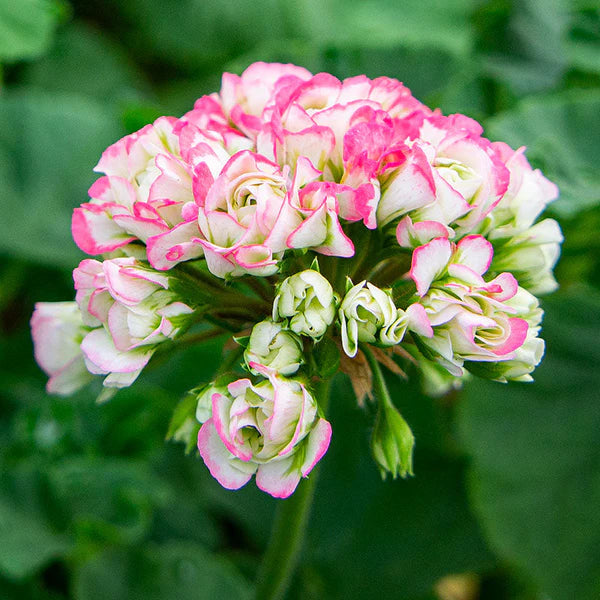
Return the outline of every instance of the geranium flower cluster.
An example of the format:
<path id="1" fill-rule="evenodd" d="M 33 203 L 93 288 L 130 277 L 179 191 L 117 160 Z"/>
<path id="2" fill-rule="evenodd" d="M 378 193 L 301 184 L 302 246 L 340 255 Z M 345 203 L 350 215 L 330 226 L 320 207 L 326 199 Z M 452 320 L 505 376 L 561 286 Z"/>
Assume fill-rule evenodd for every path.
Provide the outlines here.
<path id="1" fill-rule="evenodd" d="M 537 220 L 547 204 L 558 196 L 557 187 L 529 165 L 523 150 L 487 140 L 479 123 L 461 114 L 445 116 L 416 100 L 405 86 L 394 79 L 359 76 L 341 81 L 326 73 L 314 75 L 294 65 L 254 63 L 241 76 L 224 74 L 220 93 L 201 97 L 182 118 L 163 117 L 108 147 L 95 169 L 103 175 L 89 189 L 90 200 L 74 210 L 71 232 L 78 247 L 91 256 L 74 269 L 75 302 L 37 304 L 32 320 L 36 359 L 49 376 L 49 392 L 70 394 L 97 374 L 104 375 L 104 387 L 130 386 L 156 351 L 168 353 L 179 341 L 199 340 L 225 332 L 237 339 L 214 382 L 205 382 L 187 398 L 172 427 L 175 439 L 194 438 L 210 473 L 225 487 L 237 490 L 255 474 L 258 487 L 277 497 L 288 497 L 326 452 L 332 435 L 321 390 L 340 368 L 352 378 L 359 396 L 371 395 L 370 380 L 380 405 L 373 440 L 373 454 L 382 472 L 405 475 L 411 471 L 412 434 L 387 395 L 379 367 L 415 364 L 428 389 L 440 393 L 461 383 L 467 371 L 500 381 L 527 381 L 545 351 L 539 333 L 542 314 L 536 295 L 556 288 L 552 272 L 563 237 L 553 219 Z"/>

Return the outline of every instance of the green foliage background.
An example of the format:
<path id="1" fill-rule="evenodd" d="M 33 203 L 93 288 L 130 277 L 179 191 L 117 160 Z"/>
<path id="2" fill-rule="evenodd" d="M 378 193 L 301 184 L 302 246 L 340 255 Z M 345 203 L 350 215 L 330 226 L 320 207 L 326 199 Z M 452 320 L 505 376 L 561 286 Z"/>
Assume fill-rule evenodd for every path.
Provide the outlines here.
<path id="1" fill-rule="evenodd" d="M 548 352 L 534 385 L 502 385 L 473 380 L 462 393 L 435 400 L 422 396 L 415 385 L 389 379 L 397 404 L 414 429 L 417 441 L 414 479 L 382 483 L 367 450 L 373 415 L 356 407 L 347 382 L 341 378 L 330 407 L 335 438 L 322 466 L 307 541 L 289 599 L 367 599 L 432 600 L 436 581 L 449 574 L 474 573 L 482 600 L 596 600 L 600 595 L 600 7 L 594 0 L 402 0 L 238 0 L 232 3 L 213 0 L 0 0 L 0 278 L 0 598 L 14 600 L 250 599 L 253 578 L 268 537 L 276 502 L 251 486 L 237 493 L 223 491 L 196 456 L 184 456 L 182 447 L 163 442 L 172 410 L 184 391 L 208 379 L 219 362 L 222 339 L 207 347 L 190 349 L 144 374 L 138 384 L 101 406 L 94 403 L 97 387 L 65 400 L 43 394 L 45 378 L 33 362 L 28 323 L 34 302 L 72 298 L 71 270 L 82 257 L 70 238 L 70 209 L 85 200 L 94 164 L 107 144 L 163 114 L 182 115 L 199 95 L 217 90 L 223 70 L 239 72 L 254 60 L 289 61 L 344 77 L 362 73 L 398 77 L 422 100 L 448 113 L 461 112 L 483 121 L 488 137 L 527 147 L 530 160 L 561 186 L 562 196 L 550 209 L 567 235 L 558 272 L 561 290 L 543 301 Z"/>

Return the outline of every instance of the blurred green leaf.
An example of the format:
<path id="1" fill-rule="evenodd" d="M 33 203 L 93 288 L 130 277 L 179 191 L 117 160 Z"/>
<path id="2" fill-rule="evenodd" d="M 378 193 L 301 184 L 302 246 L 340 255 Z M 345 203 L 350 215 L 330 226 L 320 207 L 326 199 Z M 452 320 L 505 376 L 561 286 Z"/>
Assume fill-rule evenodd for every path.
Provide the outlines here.
<path id="1" fill-rule="evenodd" d="M 89 25 L 75 22 L 57 32 L 55 41 L 51 49 L 42 59 L 26 66 L 21 79 L 24 84 L 47 92 L 74 93 L 89 96 L 104 103 L 117 101 L 124 102 L 138 100 L 148 91 L 148 85 L 139 69 L 119 44 Z"/>
<path id="2" fill-rule="evenodd" d="M 56 514 L 56 521 L 72 525 L 79 534 L 93 541 L 97 539 L 120 543 L 140 540 L 150 527 L 154 509 L 170 500 L 169 488 L 150 470 L 149 465 L 134 460 L 101 458 L 90 458 L 74 456 L 53 465 L 49 472 L 48 477 Z"/>
<path id="3" fill-rule="evenodd" d="M 252 595 L 252 587 L 225 558 L 207 552 L 202 546 L 190 543 L 172 542 L 159 546 L 151 546 L 130 551 L 108 551 L 86 563 L 77 574 L 74 589 L 75 600 L 163 600 L 173 598 L 180 600 L 192 600 L 249 599 Z"/>
<path id="4" fill-rule="evenodd" d="M 106 147 L 121 136 L 122 132 L 111 112 L 93 101 L 72 95 L 46 94 L 21 91 L 13 91 L 0 98 L 0 193 L 4 216 L 0 229 L 0 250 L 48 264 L 72 268 L 83 256 L 71 240 L 70 229 L 71 209 L 86 200 L 87 189 L 94 179 L 93 167 Z"/>
<path id="5" fill-rule="evenodd" d="M 0 0 L 0 60 L 12 61 L 24 59 L 32 59 L 44 53 L 50 45 L 56 24 L 61 14 L 65 12 L 67 5 L 56 0 Z"/>
<path id="6" fill-rule="evenodd" d="M 151 55 L 174 66 L 181 72 L 194 73 L 199 69 L 214 71 L 214 67 L 266 39 L 281 39 L 283 28 L 280 5 L 276 0 L 239 0 L 235 3 L 225 2 L 207 2 L 203 0 L 130 0 L 126 3 L 113 1 L 117 10 L 136 26 L 128 30 L 132 40 L 136 41 L 137 47 L 143 49 L 144 61 Z"/>
<path id="7" fill-rule="evenodd" d="M 581 8 L 586 10 L 581 10 L 571 15 L 572 20 L 570 33 L 566 48 L 569 63 L 574 67 L 581 70 L 596 73 L 600 73 L 600 14 L 597 3 L 592 1 L 587 7 L 583 2 Z"/>
<path id="8" fill-rule="evenodd" d="M 597 168 L 600 160 L 600 90 L 589 90 L 523 101 L 516 109 L 488 120 L 486 131 L 491 138 L 504 141 L 516 148 L 522 145 L 528 145 L 527 157 L 534 166 L 540 167 L 545 175 L 560 187 L 561 198 L 551 206 L 551 210 L 562 216 L 571 216 L 600 202 L 600 173 Z"/>
<path id="9" fill-rule="evenodd" d="M 22 507 L 17 507 L 4 499 L 0 499 L 0 571 L 6 576 L 13 578 L 23 578 L 32 574 L 52 559 L 62 555 L 70 549 L 70 543 L 62 536 L 55 533 L 50 529 L 34 515 L 29 513 Z"/>
<path id="10" fill-rule="evenodd" d="M 519 384 L 505 386 L 481 381 L 473 382 L 467 389 L 460 413 L 463 437 L 472 456 L 471 489 L 476 509 L 492 546 L 504 558 L 532 575 L 546 594 L 554 600 L 593 600 L 600 596 L 600 447 L 597 440 L 600 427 L 600 345 L 600 296 L 590 291 L 558 294 L 547 301 L 544 333 L 548 350 L 544 363 L 536 373 L 536 383 L 531 386 Z"/>
<path id="11" fill-rule="evenodd" d="M 473 34 L 469 20 L 471 12 L 476 3 L 472 0 L 435 0 L 428 2 L 417 0 L 406 0 L 401 3 L 389 0 L 302 0 L 286 5 L 287 22 L 298 28 L 303 37 L 312 38 L 322 44 L 376 48 L 403 45 L 416 49 L 426 47 L 442 48 L 455 54 L 467 54 L 472 46 Z"/>
<path id="12" fill-rule="evenodd" d="M 561 225 L 565 239 L 561 251 L 561 257 L 556 269 L 557 279 L 561 285 L 576 285 L 585 282 L 600 289 L 600 238 L 597 234 L 600 229 L 600 204 L 593 209 L 584 212 L 570 220 L 563 219 Z"/>
<path id="13" fill-rule="evenodd" d="M 566 68 L 567 61 L 564 49 L 569 18 L 566 0 L 549 0 L 542 2 L 535 0 L 521 0 L 510 2 L 499 1 L 482 4 L 479 10 L 479 18 L 483 23 L 483 30 L 480 37 L 484 68 L 487 73 L 500 80 L 507 82 L 516 93 L 521 95 L 551 88 L 559 81 Z"/>

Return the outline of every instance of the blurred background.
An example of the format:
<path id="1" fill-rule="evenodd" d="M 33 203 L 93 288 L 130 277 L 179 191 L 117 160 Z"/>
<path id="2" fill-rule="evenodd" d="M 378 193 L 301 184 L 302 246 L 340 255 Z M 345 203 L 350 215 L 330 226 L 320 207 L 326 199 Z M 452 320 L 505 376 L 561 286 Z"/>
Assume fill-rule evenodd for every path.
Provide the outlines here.
<path id="1" fill-rule="evenodd" d="M 414 479 L 382 482 L 368 452 L 373 415 L 356 407 L 348 383 L 341 378 L 331 405 L 333 443 L 323 462 L 305 548 L 289 599 L 510 600 L 597 600 L 600 596 L 600 55 L 600 6 L 595 0 L 403 0 L 238 0 L 226 3 L 215 0 L 0 0 L 0 516 L 0 596 L 3 600 L 250 599 L 255 571 L 269 536 L 276 501 L 250 486 L 236 493 L 221 490 L 197 456 L 164 439 L 173 408 L 185 390 L 212 378 L 224 339 L 184 352 L 144 373 L 137 384 L 104 404 L 95 404 L 98 386 L 67 399 L 44 395 L 45 378 L 34 363 L 28 325 L 34 302 L 72 299 L 71 271 L 82 257 L 70 237 L 71 208 L 83 202 L 101 151 L 111 142 L 164 114 L 181 116 L 199 95 L 218 90 L 222 71 L 241 72 L 251 61 L 284 61 L 344 77 L 361 74 L 402 79 L 418 98 L 447 114 L 459 111 L 482 121 L 488 137 L 528 147 L 528 159 L 561 187 L 561 197 L 550 209 L 567 236 L 557 274 L 561 290 L 544 300 L 547 355 L 534 384 L 505 385 L 473 381 L 461 392 L 439 399 L 425 398 L 414 385 L 390 378 L 391 391 L 417 438 Z"/>

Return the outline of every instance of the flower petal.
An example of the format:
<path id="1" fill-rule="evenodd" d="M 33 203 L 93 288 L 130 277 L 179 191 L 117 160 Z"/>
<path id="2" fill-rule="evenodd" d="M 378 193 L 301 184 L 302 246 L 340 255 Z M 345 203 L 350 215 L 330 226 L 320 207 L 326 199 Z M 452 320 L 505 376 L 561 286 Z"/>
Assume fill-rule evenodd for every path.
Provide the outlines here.
<path id="1" fill-rule="evenodd" d="M 431 284 L 445 269 L 451 257 L 452 253 L 451 245 L 447 238 L 436 238 L 427 244 L 416 248 L 413 253 L 410 275 L 417 287 L 418 296 L 424 296 L 427 292 Z"/>
<path id="2" fill-rule="evenodd" d="M 256 469 L 256 465 L 249 463 L 245 463 L 234 457 L 226 448 L 218 434 L 212 418 L 202 425 L 198 435 L 198 449 L 203 460 L 213 477 L 226 489 L 236 490 L 244 486 L 251 478 Z"/>
<path id="3" fill-rule="evenodd" d="M 277 498 L 287 498 L 294 492 L 300 480 L 301 476 L 300 470 L 294 467 L 294 455 L 280 460 L 273 460 L 259 466 L 256 475 L 256 485 L 262 490 Z"/>

